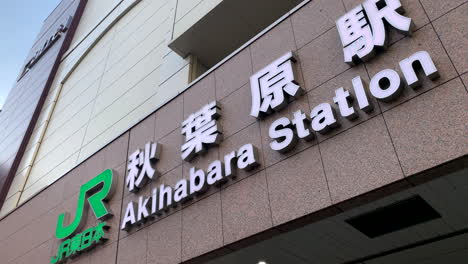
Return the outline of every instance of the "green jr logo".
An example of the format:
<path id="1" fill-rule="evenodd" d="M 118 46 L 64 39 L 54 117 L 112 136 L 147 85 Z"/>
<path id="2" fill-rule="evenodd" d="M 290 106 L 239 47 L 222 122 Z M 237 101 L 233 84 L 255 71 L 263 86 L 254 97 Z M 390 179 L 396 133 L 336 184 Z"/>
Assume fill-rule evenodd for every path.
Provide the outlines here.
<path id="1" fill-rule="evenodd" d="M 76 232 L 85 222 L 82 220 L 86 219 L 87 206 L 89 205 L 97 219 L 101 220 L 112 215 L 110 211 L 105 206 L 104 202 L 108 200 L 113 190 L 113 175 L 112 170 L 106 170 L 97 176 L 81 186 L 74 220 L 69 226 L 63 226 L 68 217 L 68 213 L 59 214 L 56 230 L 56 237 L 59 239 L 64 239 L 69 237 L 76 233 Z M 89 196 L 88 199 L 88 203 L 86 203 L 86 197 Z"/>
<path id="2" fill-rule="evenodd" d="M 87 229 L 83 233 L 75 235 L 82 227 L 85 224 L 87 209 L 89 205 L 98 220 L 102 220 L 113 215 L 106 207 L 105 203 L 110 197 L 114 191 L 113 176 L 112 170 L 108 169 L 81 186 L 74 220 L 67 226 L 63 225 L 67 222 L 68 214 L 64 213 L 59 215 L 55 233 L 58 239 L 68 239 L 60 244 L 56 257 L 51 258 L 51 263 L 58 263 L 63 261 L 70 257 L 75 255 L 106 239 L 104 230 L 108 228 L 105 222 L 101 222 L 98 226 Z"/>

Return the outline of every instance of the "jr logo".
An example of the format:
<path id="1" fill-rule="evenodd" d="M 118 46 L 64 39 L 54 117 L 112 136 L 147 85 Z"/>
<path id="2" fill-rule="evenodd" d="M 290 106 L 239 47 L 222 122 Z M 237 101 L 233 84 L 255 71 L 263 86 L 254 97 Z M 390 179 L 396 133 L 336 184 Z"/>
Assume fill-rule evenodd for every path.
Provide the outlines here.
<path id="1" fill-rule="evenodd" d="M 64 223 L 68 221 L 68 213 L 59 214 L 56 229 L 56 237 L 59 239 L 65 239 L 70 237 L 76 233 L 85 223 L 87 210 L 88 206 L 90 206 L 94 214 L 98 220 L 102 220 L 105 218 L 112 216 L 112 214 L 106 207 L 104 202 L 108 200 L 112 194 L 114 188 L 112 170 L 108 169 L 103 172 L 83 185 L 81 186 L 74 220 L 70 225 L 64 227 Z"/>

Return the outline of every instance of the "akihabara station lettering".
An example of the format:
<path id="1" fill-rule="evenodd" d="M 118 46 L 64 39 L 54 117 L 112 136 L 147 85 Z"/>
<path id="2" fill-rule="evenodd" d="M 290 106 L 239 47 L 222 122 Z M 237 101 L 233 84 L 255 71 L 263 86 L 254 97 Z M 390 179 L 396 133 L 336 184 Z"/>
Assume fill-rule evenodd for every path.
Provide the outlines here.
<path id="1" fill-rule="evenodd" d="M 403 78 L 393 69 L 384 69 L 371 78 L 368 89 L 359 75 L 351 80 L 353 89 L 349 91 L 341 87 L 335 90 L 335 95 L 332 99 L 334 104 L 324 102 L 314 107 L 309 114 L 299 111 L 294 112 L 292 119 L 282 117 L 274 121 L 269 128 L 270 146 L 273 151 L 286 152 L 293 148 L 299 139 L 313 140 L 315 132 L 323 134 L 338 126 L 337 113 L 350 120 L 355 120 L 359 115 L 354 105 L 364 112 L 369 114 L 374 108 L 370 96 L 384 102 L 392 101 L 400 95 L 406 84 L 414 89 L 420 86 L 423 75 L 433 80 L 440 76 L 431 56 L 425 51 L 420 51 L 399 62 Z M 132 226 L 162 214 L 199 194 L 203 194 L 211 186 L 218 186 L 233 178 L 237 169 L 249 170 L 259 165 L 259 161 L 256 147 L 251 144 L 247 144 L 225 156 L 223 160 L 213 161 L 205 171 L 194 167 L 190 169 L 189 178 L 180 180 L 174 187 L 163 185 L 153 189 L 150 197 L 139 196 L 138 202 L 128 202 L 120 229 L 127 230 Z M 303 95 L 303 90 L 295 80 L 294 57 L 292 51 L 284 55 L 251 77 L 252 103 L 251 115 L 259 118 L 284 108 L 292 99 Z M 189 162 L 196 156 L 209 150 L 209 146 L 221 144 L 223 138 L 221 128 L 216 121 L 221 117 L 221 108 L 217 102 L 211 102 L 189 116 L 182 124 L 181 134 L 186 137 L 181 149 L 181 158 Z M 128 172 L 126 182 L 129 191 L 136 192 L 148 182 L 158 176 L 153 166 L 159 158 L 161 147 L 158 143 L 148 143 L 143 151 L 138 150 L 129 156 Z"/>
<path id="2" fill-rule="evenodd" d="M 269 135 L 273 140 L 270 144 L 271 149 L 281 152 L 286 152 L 295 146 L 299 139 L 310 140 L 314 139 L 314 132 L 324 134 L 340 125 L 336 118 L 337 112 L 342 116 L 350 120 L 354 120 L 358 117 L 358 113 L 352 104 L 353 100 L 357 100 L 357 105 L 359 109 L 367 113 L 373 111 L 374 107 L 369 99 L 371 95 L 378 100 L 384 102 L 388 102 L 396 99 L 401 93 L 405 86 L 403 81 L 399 74 L 394 70 L 390 69 L 386 69 L 381 71 L 371 78 L 368 91 L 360 75 L 352 79 L 353 91 L 348 91 L 342 87 L 335 90 L 335 95 L 332 100 L 337 107 L 337 111 L 333 105 L 325 102 L 313 107 L 309 115 L 299 110 L 293 113 L 293 118 L 282 117 L 273 122 L 269 129 Z M 415 89 L 421 85 L 420 70 L 426 76 L 432 80 L 437 79 L 439 75 L 438 71 L 428 52 L 424 51 L 420 51 L 399 62 L 399 66 L 405 81 L 408 86 Z"/>
<path id="3" fill-rule="evenodd" d="M 237 150 L 225 155 L 223 161 L 219 160 L 214 161 L 208 165 L 206 171 L 193 167 L 190 169 L 189 178 L 178 181 L 174 187 L 168 186 L 162 184 L 158 187 L 153 189 L 150 197 L 140 196 L 137 203 L 132 201 L 127 204 L 123 220 L 121 226 L 121 230 L 129 230 L 133 225 L 142 223 L 147 220 L 161 215 L 172 207 L 174 208 L 196 196 L 205 193 L 210 186 L 219 186 L 225 183 L 230 179 L 235 177 L 237 168 L 248 171 L 253 169 L 259 165 L 258 150 L 251 144 L 245 144 Z"/>

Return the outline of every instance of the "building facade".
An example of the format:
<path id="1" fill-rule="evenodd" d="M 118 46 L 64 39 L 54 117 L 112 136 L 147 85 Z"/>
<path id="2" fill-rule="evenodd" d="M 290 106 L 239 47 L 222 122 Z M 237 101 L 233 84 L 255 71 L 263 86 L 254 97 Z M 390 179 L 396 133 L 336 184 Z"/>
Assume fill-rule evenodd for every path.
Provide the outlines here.
<path id="1" fill-rule="evenodd" d="M 46 20 L 0 116 L 4 128 L 0 133 L 0 263 L 373 263 L 465 263 L 468 252 L 468 213 L 464 202 L 468 197 L 468 51 L 467 0 L 360 0 L 250 1 L 242 0 L 63 0 Z"/>

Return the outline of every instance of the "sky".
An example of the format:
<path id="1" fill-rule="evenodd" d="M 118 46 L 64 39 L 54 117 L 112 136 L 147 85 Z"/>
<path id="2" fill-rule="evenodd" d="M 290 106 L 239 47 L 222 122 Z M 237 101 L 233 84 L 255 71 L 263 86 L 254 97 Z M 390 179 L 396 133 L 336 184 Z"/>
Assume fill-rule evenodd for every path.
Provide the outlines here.
<path id="1" fill-rule="evenodd" d="M 0 0 L 0 108 L 1 110 L 5 100 L 17 77 L 29 51 L 32 46 L 35 39 L 41 28 L 43 22 L 52 11 L 59 4 L 60 0 Z"/>

